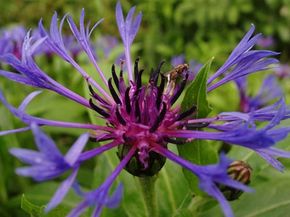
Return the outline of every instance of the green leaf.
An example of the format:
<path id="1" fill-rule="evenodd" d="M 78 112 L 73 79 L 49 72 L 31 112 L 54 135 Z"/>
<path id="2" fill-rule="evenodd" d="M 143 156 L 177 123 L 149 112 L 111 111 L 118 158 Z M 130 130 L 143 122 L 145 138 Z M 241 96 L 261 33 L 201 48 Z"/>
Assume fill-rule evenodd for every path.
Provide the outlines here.
<path id="1" fill-rule="evenodd" d="M 255 187 L 256 192 L 252 194 L 245 194 L 233 207 L 236 216 L 245 217 L 263 217 L 282 216 L 286 216 L 290 211 L 290 201 L 289 196 L 290 192 L 289 187 L 289 176 L 279 179 L 277 178 L 269 182 L 263 183 Z M 245 207 L 245 209 L 241 209 L 241 207 Z"/>
<path id="2" fill-rule="evenodd" d="M 68 193 L 60 205 L 50 211 L 46 214 L 44 211 L 45 206 L 49 202 L 52 197 L 55 190 L 59 187 L 59 183 L 55 182 L 46 182 L 31 186 L 29 190 L 24 193 L 26 194 L 21 196 L 21 208 L 32 217 L 61 217 L 65 216 L 70 212 L 68 211 L 72 210 L 82 199 L 71 190 Z M 12 204 L 11 206 L 18 208 L 20 199 L 15 198 L 15 205 Z M 84 214 L 83 217 L 88 216 Z"/>
<path id="3" fill-rule="evenodd" d="M 209 164 L 214 163 L 217 161 L 217 149 L 209 143 L 206 141 L 196 140 L 181 146 L 178 146 L 178 151 L 180 156 L 189 161 L 195 164 L 205 165 Z M 194 193 L 199 195 L 202 194 L 202 193 L 198 186 L 198 180 L 196 176 L 189 171 L 183 168 L 183 172 L 188 182 L 191 189 Z"/>
<path id="4" fill-rule="evenodd" d="M 21 209 L 23 209 L 26 213 L 30 214 L 31 217 L 39 217 L 43 216 L 44 210 L 45 207 L 43 206 L 39 206 L 34 204 L 29 201 L 28 200 L 23 193 L 21 200 Z"/>
<path id="5" fill-rule="evenodd" d="M 197 75 L 195 79 L 190 85 L 186 91 L 184 98 L 181 104 L 181 107 L 183 111 L 184 111 L 191 108 L 194 104 L 197 106 L 197 113 L 196 117 L 199 118 L 203 118 L 207 116 L 211 111 L 213 109 L 211 109 L 207 100 L 207 81 L 208 73 L 210 69 L 211 65 L 213 59 L 211 59 L 201 68 Z"/>
<path id="6" fill-rule="evenodd" d="M 197 106 L 197 111 L 196 118 L 204 118 L 212 111 L 207 100 L 207 79 L 211 64 L 212 60 L 211 60 L 206 64 L 204 65 L 197 75 L 195 79 L 191 84 L 187 90 L 181 105 L 183 111 L 188 109 L 195 105 Z M 200 140 L 194 140 L 194 141 L 178 147 L 178 151 L 180 156 L 189 161 L 196 164 L 206 164 L 215 163 L 217 160 L 217 151 L 215 147 L 214 147 L 206 141 Z M 198 178 L 185 168 L 183 171 L 186 178 L 189 183 L 191 189 L 197 194 L 202 194 L 198 187 Z"/>
<path id="7" fill-rule="evenodd" d="M 290 201 L 289 196 L 290 192 L 289 185 L 289 180 L 290 176 L 289 172 L 286 174 L 279 174 L 271 168 L 266 170 L 269 172 L 272 170 L 272 174 L 274 177 L 270 180 L 262 183 L 258 180 L 254 180 L 253 185 L 253 189 L 256 191 L 252 193 L 244 193 L 238 200 L 231 202 L 232 209 L 236 217 L 271 217 L 276 216 L 282 217 L 287 216 L 290 211 Z M 209 209 L 205 212 L 198 215 L 200 217 L 212 217 L 210 216 L 220 217 L 224 216 L 221 211 L 220 207 L 218 206 L 210 210 Z"/>
<path id="8" fill-rule="evenodd" d="M 211 209 L 217 205 L 217 202 L 210 197 L 206 197 L 196 196 L 192 198 L 189 204 L 183 204 L 187 206 L 180 207 L 179 209 L 175 210 L 177 211 L 173 214 L 173 217 L 179 217 L 196 216 L 196 217 L 200 215 L 200 213 L 202 213 Z"/>
<path id="9" fill-rule="evenodd" d="M 179 209 L 181 210 L 177 210 L 177 212 L 172 216 L 175 217 L 192 217 L 192 213 L 187 209 Z"/>

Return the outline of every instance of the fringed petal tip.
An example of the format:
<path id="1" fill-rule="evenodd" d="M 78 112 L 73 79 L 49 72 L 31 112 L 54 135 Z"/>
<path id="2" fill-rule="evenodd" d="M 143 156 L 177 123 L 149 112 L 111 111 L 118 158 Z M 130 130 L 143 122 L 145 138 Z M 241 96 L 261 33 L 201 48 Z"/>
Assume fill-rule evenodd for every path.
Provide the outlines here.
<path id="1" fill-rule="evenodd" d="M 65 160 L 69 165 L 73 167 L 78 160 L 80 156 L 80 155 L 89 139 L 89 133 L 83 133 L 72 146 L 69 150 L 65 156 Z"/>
<path id="2" fill-rule="evenodd" d="M 91 206 L 102 207 L 104 206 L 110 208 L 114 208 L 118 207 L 122 198 L 123 194 L 123 185 L 120 183 L 115 190 L 110 196 L 109 194 L 109 190 L 111 186 L 106 186 L 104 185 L 98 189 L 88 194 L 86 198 L 88 203 Z"/>
<path id="3" fill-rule="evenodd" d="M 222 66 L 208 79 L 207 84 L 209 85 L 208 92 L 209 92 L 224 84 L 228 82 L 247 75 L 252 73 L 269 69 L 270 65 L 277 63 L 278 60 L 274 58 L 269 57 L 277 55 L 279 53 L 266 50 L 251 50 L 254 46 L 262 36 L 261 34 L 253 35 L 255 28 L 252 24 L 250 29 L 234 49 L 228 58 Z M 222 75 L 222 74 L 226 75 L 222 79 L 211 85 L 212 82 Z"/>
<path id="4" fill-rule="evenodd" d="M 142 14 L 140 11 L 139 13 L 135 18 L 133 17 L 135 10 L 136 7 L 132 7 L 129 11 L 125 19 L 123 13 L 120 1 L 119 1 L 116 6 L 116 19 L 119 31 L 125 47 L 129 47 L 132 43 L 139 29 L 141 22 L 142 18 Z"/>
<path id="5" fill-rule="evenodd" d="M 61 153 L 58 149 L 56 145 L 52 139 L 44 133 L 36 123 L 32 122 L 30 126 L 31 126 L 32 132 L 33 132 L 36 144 L 41 153 L 42 153 L 49 159 L 53 161 L 60 162 L 65 162 Z"/>
<path id="6" fill-rule="evenodd" d="M 45 156 L 41 153 L 33 150 L 20 148 L 11 148 L 10 150 L 9 148 L 9 153 L 20 160 L 21 161 L 25 163 L 32 164 L 38 164 L 44 162 L 46 162 Z"/>
<path id="7" fill-rule="evenodd" d="M 120 183 L 117 187 L 113 194 L 109 197 L 108 197 L 105 205 L 109 208 L 117 208 L 119 205 L 121 201 L 123 196 L 124 188 L 122 183 Z"/>
<path id="8" fill-rule="evenodd" d="M 103 208 L 105 206 L 109 208 L 116 208 L 119 204 L 122 198 L 123 192 L 123 187 L 120 183 L 112 195 L 110 197 L 108 193 L 111 186 L 111 185 L 104 184 L 97 189 L 93 191 L 86 193 L 81 192 L 82 196 L 83 195 L 84 199 L 79 205 L 70 212 L 69 217 L 78 216 L 85 211 L 86 208 L 90 206 L 91 207 L 95 207 L 94 213 L 93 216 L 99 216 L 101 211 Z M 77 190 L 80 191 L 79 186 L 77 186 Z M 75 185 L 74 188 L 76 187 Z"/>
<path id="9" fill-rule="evenodd" d="M 25 127 L 16 129 L 8 130 L 0 131 L 0 136 L 8 135 L 10 134 L 19 133 L 23 132 L 28 131 L 30 130 L 30 126 Z"/>
<path id="10" fill-rule="evenodd" d="M 52 198 L 46 207 L 45 210 L 46 213 L 54 208 L 60 204 L 72 186 L 75 181 L 78 171 L 78 169 L 74 169 L 73 173 L 66 179 L 63 181 L 57 190 L 54 194 Z"/>
<path id="11" fill-rule="evenodd" d="M 270 147 L 272 148 L 264 149 L 257 150 L 257 153 L 264 159 L 273 167 L 279 171 L 282 172 L 284 172 L 284 168 L 285 168 L 283 164 L 277 159 L 276 159 L 277 157 L 286 158 L 290 158 L 290 152 L 286 151 L 274 147 Z"/>
<path id="12" fill-rule="evenodd" d="M 18 108 L 19 111 L 21 112 L 25 112 L 26 108 L 33 99 L 37 96 L 43 92 L 44 91 L 39 90 L 37 91 L 35 91 L 29 94 L 22 102 Z"/>
<path id="13" fill-rule="evenodd" d="M 81 188 L 81 187 L 77 181 L 75 181 L 72 186 L 73 189 L 76 194 L 81 197 L 85 197 L 85 193 Z"/>

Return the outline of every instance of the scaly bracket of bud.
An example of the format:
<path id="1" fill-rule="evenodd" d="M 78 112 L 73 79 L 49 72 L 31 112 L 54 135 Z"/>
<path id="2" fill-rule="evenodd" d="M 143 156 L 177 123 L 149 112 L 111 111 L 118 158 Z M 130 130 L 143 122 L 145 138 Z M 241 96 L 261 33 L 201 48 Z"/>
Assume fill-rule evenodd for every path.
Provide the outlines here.
<path id="1" fill-rule="evenodd" d="M 245 163 L 247 162 L 242 161 L 238 160 L 240 161 L 233 161 L 229 166 L 227 172 L 230 177 L 235 180 L 243 184 L 248 185 L 250 184 L 251 175 L 252 173 L 252 169 L 249 164 Z M 228 201 L 232 201 L 236 200 L 242 195 L 243 191 L 229 187 L 220 185 L 219 187 Z"/>
<path id="2" fill-rule="evenodd" d="M 144 163 L 143 162 L 142 163 L 139 155 L 143 153 L 137 153 L 141 151 L 137 151 L 127 164 L 125 168 L 132 175 L 140 177 L 153 176 L 159 172 L 162 168 L 166 162 L 166 158 L 153 151 L 150 151 L 146 154 L 148 155 L 146 161 L 146 167 L 144 167 Z M 131 146 L 127 144 L 123 144 L 118 147 L 118 151 L 117 154 L 120 160 L 121 160 L 127 155 L 131 148 Z"/>

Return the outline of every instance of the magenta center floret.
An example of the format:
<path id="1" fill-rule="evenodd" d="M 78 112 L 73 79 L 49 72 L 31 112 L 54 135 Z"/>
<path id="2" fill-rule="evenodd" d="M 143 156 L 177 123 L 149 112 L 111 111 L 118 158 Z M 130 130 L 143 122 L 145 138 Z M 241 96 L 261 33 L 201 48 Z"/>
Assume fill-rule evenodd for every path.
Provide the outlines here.
<path id="1" fill-rule="evenodd" d="M 136 147 L 136 152 L 125 168 L 131 173 L 138 176 L 154 175 L 161 169 L 165 162 L 165 158 L 153 151 L 156 144 L 161 145 L 166 148 L 169 139 L 160 132 L 173 128 L 183 128 L 180 125 L 176 126 L 176 122 L 192 114 L 196 110 L 195 106 L 188 111 L 180 114 L 180 107 L 171 108 L 182 92 L 186 84 L 188 77 L 188 64 L 179 65 L 173 69 L 166 75 L 159 73 L 164 62 L 160 63 L 156 70 L 152 71 L 149 81 L 147 85 L 142 85 L 142 74 L 143 70 L 139 70 L 138 63 L 139 59 L 136 59 L 134 69 L 134 75 L 135 79 L 127 86 L 124 81 L 122 69 L 119 76 L 116 75 L 115 66 L 112 66 L 112 77 L 108 81 L 108 85 L 111 95 L 115 102 L 112 105 L 100 96 L 90 87 L 91 95 L 90 104 L 93 109 L 109 121 L 107 124 L 115 130 L 106 136 L 98 137 L 94 138 L 99 141 L 115 138 L 122 138 L 122 144 L 119 148 L 118 153 L 119 158 L 123 159 L 132 147 Z M 93 103 L 93 98 L 98 104 Z"/>

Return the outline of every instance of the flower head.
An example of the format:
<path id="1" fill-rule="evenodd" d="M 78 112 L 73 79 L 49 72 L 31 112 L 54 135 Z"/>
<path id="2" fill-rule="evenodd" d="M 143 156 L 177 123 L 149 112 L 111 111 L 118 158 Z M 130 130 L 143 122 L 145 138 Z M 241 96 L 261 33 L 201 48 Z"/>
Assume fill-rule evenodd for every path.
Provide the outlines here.
<path id="1" fill-rule="evenodd" d="M 240 99 L 240 110 L 244 112 L 247 112 L 255 110 L 262 108 L 271 103 L 273 100 L 281 98 L 283 95 L 282 89 L 280 87 L 275 76 L 273 75 L 269 75 L 264 79 L 262 84 L 257 94 L 257 95 L 252 97 L 248 95 L 247 91 L 248 87 L 246 77 L 244 77 L 240 78 L 235 81 L 237 85 L 239 91 Z"/>
<path id="2" fill-rule="evenodd" d="M 14 27 L 3 29 L 1 29 L 0 36 L 0 55 L 7 53 L 13 53 L 15 56 L 20 57 L 21 57 L 23 39 L 26 33 L 26 29 L 22 26 L 14 26 Z"/>
<path id="3" fill-rule="evenodd" d="M 4 134 L 33 130 L 40 153 L 21 149 L 15 149 L 10 152 L 25 162 L 32 165 L 28 168 L 17 170 L 22 175 L 31 176 L 38 180 L 46 180 L 60 175 L 71 168 L 74 172 L 63 183 L 48 206 L 49 210 L 59 203 L 74 182 L 78 169 L 83 162 L 117 146 L 120 163 L 103 184 L 95 190 L 81 194 L 84 200 L 68 215 L 77 217 L 89 206 L 95 206 L 93 216 L 99 216 L 103 207 L 114 207 L 119 203 L 122 193 L 121 187 L 117 188 L 116 193 L 109 197 L 109 190 L 123 168 L 135 176 L 153 176 L 161 170 L 167 158 L 192 172 L 200 181 L 200 188 L 218 201 L 227 217 L 233 216 L 229 203 L 219 188 L 219 184 L 246 191 L 251 191 L 244 184 L 234 180 L 227 172 L 230 162 L 223 154 L 218 164 L 204 165 L 198 165 L 188 161 L 168 150 L 170 144 L 185 145 L 189 141 L 200 139 L 220 141 L 248 148 L 255 151 L 276 168 L 281 169 L 281 166 L 273 156 L 290 157 L 289 153 L 277 149 L 273 147 L 277 142 L 283 139 L 290 132 L 289 128 L 275 128 L 282 120 L 288 118 L 289 113 L 282 99 L 277 106 L 256 109 L 252 111 L 222 113 L 214 117 L 197 118 L 197 113 L 200 108 L 193 104 L 185 111 L 176 103 L 189 82 L 190 66 L 185 63 L 179 64 L 166 74 L 162 73 L 162 61 L 152 72 L 147 83 L 143 78 L 144 69 L 139 68 L 139 57 L 132 64 L 130 48 L 138 31 L 142 17 L 141 13 L 134 17 L 135 8 L 133 7 L 125 18 L 119 2 L 116 7 L 116 18 L 118 27 L 124 46 L 125 61 L 118 70 L 113 63 L 111 70 L 111 76 L 107 78 L 98 63 L 94 50 L 91 45 L 90 37 L 93 31 L 102 21 L 97 22 L 92 28 L 85 26 L 85 12 L 82 10 L 78 26 L 70 15 L 64 16 L 58 25 L 57 13 L 53 16 L 49 32 L 45 28 L 40 20 L 39 25 L 39 30 L 41 37 L 34 42 L 28 33 L 24 39 L 22 56 L 20 60 L 12 54 L 3 55 L 1 59 L 19 72 L 0 70 L 0 75 L 16 82 L 35 87 L 49 90 L 61 95 L 93 111 L 102 119 L 106 120 L 106 125 L 88 124 L 50 120 L 33 116 L 26 113 L 25 109 L 28 104 L 38 93 L 31 93 L 17 109 L 8 103 L 1 93 L 0 101 L 17 117 L 28 126 L 19 129 L 2 132 Z M 208 93 L 224 84 L 255 72 L 268 69 L 270 65 L 277 62 L 276 58 L 270 57 L 278 53 L 265 50 L 251 50 L 261 36 L 257 35 L 253 36 L 254 26 L 252 26 L 223 65 L 207 80 L 206 89 Z M 32 55 L 37 48 L 44 43 L 53 52 L 73 66 L 76 71 L 86 80 L 91 98 L 87 99 L 62 85 L 40 69 Z M 72 147 L 67 154 L 63 157 L 50 139 L 41 132 L 37 125 L 86 129 L 90 131 L 90 138 L 98 142 L 102 141 L 107 143 L 84 152 L 82 150 L 88 137 L 85 133 Z M 98 84 L 79 64 L 70 53 L 63 39 L 62 29 L 66 20 L 74 37 L 96 70 L 99 77 L 102 81 L 103 85 Z M 269 121 L 268 125 L 262 128 L 256 127 L 256 121 Z M 41 173 L 48 164 L 53 169 Z"/>
<path id="4" fill-rule="evenodd" d="M 287 64 L 279 64 L 274 70 L 276 76 L 281 79 L 285 78 L 289 78 L 290 74 L 290 66 Z"/>
<path id="5" fill-rule="evenodd" d="M 10 149 L 10 153 L 25 163 L 30 164 L 29 167 L 18 168 L 16 171 L 19 175 L 32 177 L 35 181 L 43 181 L 55 178 L 61 175 L 67 171 L 71 169 L 72 173 L 61 185 L 48 205 L 46 211 L 51 209 L 60 203 L 72 185 L 76 177 L 79 166 L 79 157 L 89 137 L 87 133 L 82 135 L 72 146 L 65 156 L 62 155 L 51 138 L 44 134 L 36 124 L 32 123 L 31 128 L 33 132 L 35 137 L 35 141 L 39 150 L 39 152 L 32 150 L 27 149 L 17 148 Z"/>
<path id="6" fill-rule="evenodd" d="M 257 45 L 263 48 L 268 48 L 274 45 L 275 43 L 275 41 L 273 37 L 271 36 L 264 36 L 262 37 L 258 40 Z"/>

